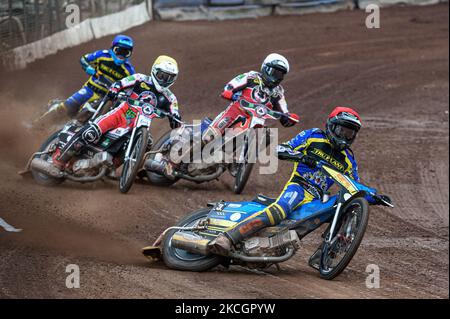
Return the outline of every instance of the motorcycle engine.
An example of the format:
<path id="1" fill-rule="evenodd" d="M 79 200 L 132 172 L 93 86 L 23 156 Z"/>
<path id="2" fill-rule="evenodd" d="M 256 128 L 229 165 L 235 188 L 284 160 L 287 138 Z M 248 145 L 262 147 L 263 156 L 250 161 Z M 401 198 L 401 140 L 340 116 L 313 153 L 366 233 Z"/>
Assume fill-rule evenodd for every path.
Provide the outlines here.
<path id="1" fill-rule="evenodd" d="M 286 230 L 281 232 L 275 233 L 270 231 L 270 227 L 261 233 L 247 239 L 243 243 L 243 251 L 249 256 L 261 257 L 262 256 L 272 257 L 281 256 L 285 254 L 286 248 L 292 246 L 297 250 L 299 246 L 300 240 L 295 230 Z"/>
<path id="2" fill-rule="evenodd" d="M 194 176 L 210 174 L 215 172 L 216 171 L 216 167 L 213 165 L 205 163 L 191 163 L 187 166 L 187 170 L 190 176 Z"/>
<path id="3" fill-rule="evenodd" d="M 103 166 L 109 166 L 107 167 L 113 166 L 113 159 L 112 155 L 105 151 L 104 152 L 96 153 L 92 158 L 86 159 L 82 159 L 78 160 L 73 164 L 72 168 L 73 172 L 79 175 L 94 175 L 92 171 L 97 170 Z"/>

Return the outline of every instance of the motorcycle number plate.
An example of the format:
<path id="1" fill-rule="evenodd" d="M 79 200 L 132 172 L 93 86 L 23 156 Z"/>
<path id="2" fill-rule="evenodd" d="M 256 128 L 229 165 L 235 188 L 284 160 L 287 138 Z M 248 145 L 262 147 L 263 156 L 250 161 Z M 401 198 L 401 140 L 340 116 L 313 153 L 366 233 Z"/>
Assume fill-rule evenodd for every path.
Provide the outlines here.
<path id="1" fill-rule="evenodd" d="M 146 126 L 146 127 L 150 127 L 151 121 L 152 120 L 144 116 L 141 116 L 138 118 L 137 125 L 135 126 L 139 127 Z"/>
<path id="2" fill-rule="evenodd" d="M 253 127 L 257 125 L 262 125 L 262 127 L 265 123 L 265 120 L 261 118 L 255 117 L 254 116 L 251 123 L 251 127 Z"/>
<path id="3" fill-rule="evenodd" d="M 149 104 L 144 104 L 144 106 L 142 108 L 143 113 L 148 116 L 152 115 L 154 111 L 153 112 L 153 107 Z"/>
<path id="4" fill-rule="evenodd" d="M 116 138 L 121 137 L 129 132 L 129 129 L 127 128 L 118 128 L 113 130 L 109 132 L 108 131 L 108 135 L 113 136 L 111 137 Z"/>
<path id="5" fill-rule="evenodd" d="M 267 114 L 267 110 L 266 108 L 262 106 L 258 106 L 256 109 L 256 114 L 257 112 L 258 116 L 262 117 L 266 115 Z"/>

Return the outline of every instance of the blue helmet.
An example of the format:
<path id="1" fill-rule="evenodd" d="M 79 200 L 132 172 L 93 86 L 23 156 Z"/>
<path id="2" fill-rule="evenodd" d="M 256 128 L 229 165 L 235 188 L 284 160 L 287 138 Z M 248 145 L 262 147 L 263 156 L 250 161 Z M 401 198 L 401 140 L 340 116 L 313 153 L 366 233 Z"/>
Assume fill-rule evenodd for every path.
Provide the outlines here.
<path id="1" fill-rule="evenodd" d="M 114 38 L 110 52 L 116 64 L 120 65 L 124 63 L 131 57 L 134 45 L 132 38 L 124 35 L 119 35 Z"/>

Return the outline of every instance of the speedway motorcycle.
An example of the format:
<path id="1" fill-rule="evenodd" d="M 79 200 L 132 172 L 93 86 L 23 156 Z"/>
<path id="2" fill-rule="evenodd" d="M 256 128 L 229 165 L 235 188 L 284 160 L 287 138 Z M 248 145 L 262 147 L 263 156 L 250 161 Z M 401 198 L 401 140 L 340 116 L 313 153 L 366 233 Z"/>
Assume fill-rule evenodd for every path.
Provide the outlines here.
<path id="1" fill-rule="evenodd" d="M 201 137 L 213 121 L 209 118 L 204 118 L 200 124 L 192 125 L 182 124 L 180 128 L 168 132 L 164 135 L 154 144 L 153 149 L 155 149 L 145 161 L 144 168 L 151 183 L 161 186 L 169 186 L 182 179 L 198 183 L 210 181 L 219 178 L 227 169 L 235 180 L 233 189 L 235 194 L 241 194 L 250 176 L 254 163 L 252 159 L 252 146 L 256 139 L 255 130 L 251 129 L 265 128 L 266 140 L 266 148 L 270 141 L 270 132 L 266 127 L 266 120 L 277 120 L 283 117 L 288 117 L 294 121 L 299 121 L 281 112 L 275 111 L 265 106 L 246 99 L 241 98 L 236 102 L 246 114 L 229 127 L 233 130 L 234 137 L 222 139 L 219 147 L 226 153 L 228 149 L 232 149 L 232 163 L 216 161 L 207 162 L 203 160 L 199 161 L 173 161 L 171 153 L 174 148 L 180 147 L 180 143 L 186 145 L 192 145 L 201 141 Z M 169 161 L 171 165 L 171 173 L 167 174 L 164 169 Z M 239 148 L 235 145 L 240 138 L 242 142 Z M 190 153 L 192 159 L 195 147 L 191 147 Z M 204 144 L 200 150 L 204 150 Z"/>
<path id="2" fill-rule="evenodd" d="M 153 245 L 143 249 L 143 254 L 150 258 L 161 258 L 168 267 L 173 269 L 195 271 L 205 271 L 221 264 L 226 266 L 235 264 L 254 269 L 262 269 L 289 260 L 298 250 L 302 238 L 324 224 L 329 224 L 322 236 L 323 241 L 318 250 L 309 258 L 309 265 L 319 271 L 321 278 L 331 280 L 340 274 L 346 267 L 356 252 L 363 238 L 369 217 L 369 202 L 375 205 L 394 207 L 389 197 L 377 194 L 376 190 L 359 183 L 323 162 L 317 162 L 322 173 L 333 179 L 339 187 L 339 191 L 333 196 L 328 195 L 301 206 L 292 212 L 278 225 L 265 228 L 238 244 L 226 257 L 215 255 L 209 252 L 208 243 L 217 236 L 255 213 L 261 211 L 276 200 L 260 194 L 250 202 L 225 202 L 209 203 L 208 207 L 194 212 L 183 218 L 176 226 L 166 229 Z"/>
<path id="3" fill-rule="evenodd" d="M 164 117 L 164 113 L 147 103 L 131 99 L 122 93 L 117 100 L 121 103 L 128 103 L 135 113 L 136 117 L 133 128 L 118 128 L 110 131 L 103 135 L 97 143 L 87 145 L 81 153 L 76 155 L 66 166 L 63 172 L 52 166 L 52 156 L 57 149 L 62 147 L 82 128 L 83 124 L 75 120 L 69 122 L 60 130 L 52 134 L 32 156 L 27 167 L 36 181 L 41 184 L 50 186 L 59 184 L 66 180 L 84 183 L 97 181 L 105 177 L 114 177 L 116 169 L 122 166 L 122 171 L 119 180 L 119 191 L 126 194 L 131 187 L 142 164 L 145 153 L 151 140 L 149 129 L 153 119 Z M 104 108 L 108 100 L 106 96 L 89 120 L 92 121 L 104 112 Z"/>

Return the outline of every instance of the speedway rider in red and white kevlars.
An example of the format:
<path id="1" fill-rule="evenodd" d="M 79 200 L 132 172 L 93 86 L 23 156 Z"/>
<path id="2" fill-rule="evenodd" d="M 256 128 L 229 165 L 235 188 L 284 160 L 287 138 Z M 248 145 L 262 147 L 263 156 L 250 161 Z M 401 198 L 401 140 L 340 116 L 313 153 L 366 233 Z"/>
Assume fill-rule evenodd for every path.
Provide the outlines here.
<path id="1" fill-rule="evenodd" d="M 166 56 L 159 56 L 153 64 L 150 76 L 142 74 L 135 74 L 113 84 L 108 92 L 108 96 L 113 102 L 121 91 L 127 91 L 127 96 L 132 99 L 151 104 L 155 108 L 168 112 L 172 114 L 172 118 L 169 118 L 171 128 L 179 127 L 179 123 L 173 119 L 181 120 L 178 109 L 178 103 L 176 97 L 168 88 L 175 82 L 179 72 L 177 63 L 173 58 Z M 63 169 L 68 161 L 88 143 L 96 143 L 102 135 L 111 130 L 119 128 L 130 129 L 134 127 L 137 116 L 135 108 L 139 106 L 131 106 L 128 102 L 123 102 L 116 108 L 95 120 L 94 122 L 86 125 L 78 132 L 71 139 L 61 150 L 56 152 L 53 158 L 53 162 L 58 168 Z"/>
<path id="2" fill-rule="evenodd" d="M 276 53 L 272 53 L 266 57 L 261 67 L 261 72 L 252 71 L 237 76 L 226 85 L 221 95 L 224 98 L 233 102 L 228 107 L 225 111 L 218 115 L 203 136 L 204 141 L 208 142 L 212 139 L 221 136 L 225 133 L 225 129 L 230 127 L 236 121 L 245 114 L 236 100 L 240 97 L 257 101 L 257 102 L 277 111 L 285 113 L 287 116 L 280 119 L 283 126 L 288 127 L 298 123 L 298 115 L 289 113 L 286 100 L 284 94 L 284 90 L 280 84 L 285 76 L 289 71 L 289 64 L 286 58 Z"/>

